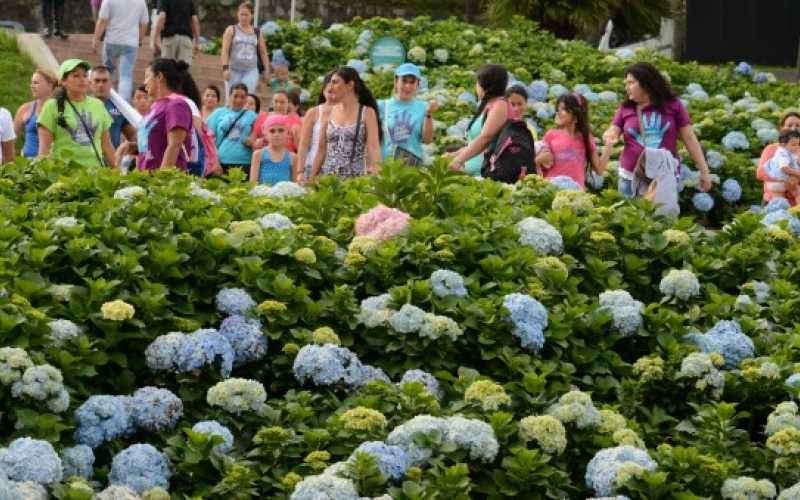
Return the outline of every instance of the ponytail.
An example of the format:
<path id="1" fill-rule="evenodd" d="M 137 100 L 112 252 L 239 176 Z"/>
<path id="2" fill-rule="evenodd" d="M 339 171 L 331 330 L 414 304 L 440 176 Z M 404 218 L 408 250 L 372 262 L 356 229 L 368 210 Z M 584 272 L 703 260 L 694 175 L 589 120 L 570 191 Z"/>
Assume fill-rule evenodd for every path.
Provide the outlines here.
<path id="1" fill-rule="evenodd" d="M 508 73 L 504 66 L 501 65 L 487 64 L 478 69 L 476 73 L 477 80 L 484 94 L 477 111 L 468 125 L 467 130 L 471 129 L 476 120 L 483 114 L 487 107 L 490 100 L 497 97 L 504 97 L 508 81 Z"/>
<path id="2" fill-rule="evenodd" d="M 176 61 L 176 68 L 179 74 L 181 80 L 179 89 L 172 89 L 177 91 L 182 95 L 194 102 L 199 108 L 203 105 L 198 87 L 189 70 L 189 65 L 184 61 Z"/>

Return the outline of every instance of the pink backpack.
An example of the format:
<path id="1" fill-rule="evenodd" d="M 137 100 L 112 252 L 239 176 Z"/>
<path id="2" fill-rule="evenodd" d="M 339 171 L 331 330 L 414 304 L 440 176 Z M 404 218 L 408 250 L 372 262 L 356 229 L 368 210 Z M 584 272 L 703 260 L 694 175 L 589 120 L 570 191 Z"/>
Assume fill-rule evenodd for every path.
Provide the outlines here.
<path id="1" fill-rule="evenodd" d="M 221 168 L 216 145 L 214 135 L 205 122 L 203 122 L 200 129 L 197 131 L 199 139 L 204 148 L 204 164 L 203 177 L 206 177 L 222 169 Z"/>

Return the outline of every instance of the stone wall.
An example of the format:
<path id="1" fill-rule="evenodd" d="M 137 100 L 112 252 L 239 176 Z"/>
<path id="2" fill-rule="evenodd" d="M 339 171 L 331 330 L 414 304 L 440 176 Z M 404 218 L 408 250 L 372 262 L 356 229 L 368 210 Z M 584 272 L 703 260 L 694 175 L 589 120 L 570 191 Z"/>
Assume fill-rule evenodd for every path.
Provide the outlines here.
<path id="1" fill-rule="evenodd" d="M 346 22 L 357 16 L 366 17 L 378 16 L 397 17 L 413 16 L 415 13 L 403 8 L 376 7 L 360 1 L 310 0 L 296 0 L 296 19 L 307 18 L 321 18 L 325 23 Z M 201 30 L 205 36 L 219 36 L 227 25 L 235 22 L 235 9 L 241 0 L 197 0 L 198 12 L 201 19 Z M 2 0 L 3 8 L 0 18 L 21 22 L 30 32 L 41 28 L 40 0 Z M 89 0 L 66 0 L 65 28 L 69 32 L 88 33 L 94 31 Z M 262 0 L 259 19 L 261 23 L 271 19 L 289 19 L 291 0 Z M 157 1 L 148 0 L 148 4 L 153 7 Z"/>

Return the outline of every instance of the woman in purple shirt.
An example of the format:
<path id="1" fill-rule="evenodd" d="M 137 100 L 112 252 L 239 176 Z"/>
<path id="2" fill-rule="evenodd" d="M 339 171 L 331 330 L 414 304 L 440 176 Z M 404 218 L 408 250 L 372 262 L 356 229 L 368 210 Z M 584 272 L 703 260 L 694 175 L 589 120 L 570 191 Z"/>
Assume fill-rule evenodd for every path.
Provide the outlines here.
<path id="1" fill-rule="evenodd" d="M 712 182 L 707 164 L 698 140 L 694 132 L 689 115 L 663 75 L 651 63 L 639 62 L 626 67 L 624 80 L 627 99 L 622 103 L 609 127 L 603 135 L 605 144 L 616 144 L 622 135 L 625 141 L 619 164 L 619 191 L 627 198 L 633 197 L 632 184 L 633 174 L 637 161 L 645 148 L 666 149 L 678 159 L 677 144 L 678 137 L 683 141 L 690 156 L 700 171 L 700 190 L 709 191 Z"/>
<path id="2" fill-rule="evenodd" d="M 192 112 L 185 99 L 178 94 L 188 71 L 188 66 L 185 62 L 168 59 L 155 59 L 145 71 L 145 86 L 150 97 L 154 100 L 149 114 L 142 119 L 137 129 L 138 161 L 138 170 L 155 170 L 165 167 L 174 166 L 182 170 L 187 170 L 187 162 L 192 150 L 192 143 L 191 139 L 193 131 Z"/>

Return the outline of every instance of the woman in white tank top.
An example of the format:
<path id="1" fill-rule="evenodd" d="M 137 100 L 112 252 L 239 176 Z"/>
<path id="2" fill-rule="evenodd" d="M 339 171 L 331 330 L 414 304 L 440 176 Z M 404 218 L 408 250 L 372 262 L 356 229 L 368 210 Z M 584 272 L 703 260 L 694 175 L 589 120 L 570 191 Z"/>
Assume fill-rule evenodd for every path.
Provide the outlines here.
<path id="1" fill-rule="evenodd" d="M 321 118 L 329 110 L 328 97 L 329 84 L 334 72 L 332 71 L 325 76 L 319 98 L 317 106 L 307 111 L 304 118 L 301 136 L 297 151 L 296 161 L 293 174 L 295 182 L 302 183 L 309 179 L 313 162 L 317 155 L 320 141 Z"/>

